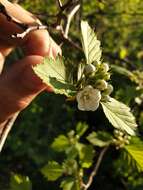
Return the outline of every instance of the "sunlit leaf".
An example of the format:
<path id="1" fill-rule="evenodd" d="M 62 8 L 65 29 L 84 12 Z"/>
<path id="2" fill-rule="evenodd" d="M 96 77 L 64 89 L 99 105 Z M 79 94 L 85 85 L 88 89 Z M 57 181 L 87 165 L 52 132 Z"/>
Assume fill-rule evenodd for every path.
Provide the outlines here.
<path id="1" fill-rule="evenodd" d="M 10 190 L 32 190 L 32 185 L 28 177 L 27 176 L 15 175 L 17 174 L 13 175 L 12 175 L 10 179 Z"/>
<path id="2" fill-rule="evenodd" d="M 132 113 L 131 112 L 129 107 L 128 107 L 124 104 L 118 101 L 113 98 L 110 98 L 110 101 L 106 102 L 101 102 L 103 109 L 104 112 L 106 116 L 112 125 L 116 128 L 126 132 L 131 135 L 135 135 L 135 132 L 137 125 L 135 121 L 135 119 Z"/>
<path id="3" fill-rule="evenodd" d="M 89 22 L 83 21 L 81 21 L 81 25 L 82 37 L 82 43 L 84 52 L 86 57 L 87 63 L 88 64 L 90 64 L 94 62 L 100 62 L 102 52 L 100 46 L 100 41 L 98 40 L 97 39 L 95 32 L 92 30 L 88 23 Z"/>
<path id="4" fill-rule="evenodd" d="M 50 181 L 54 181 L 58 179 L 62 174 L 63 173 L 63 169 L 61 165 L 58 163 L 54 161 L 51 161 L 41 169 L 42 174 Z"/>
<path id="5" fill-rule="evenodd" d="M 66 136 L 62 135 L 59 135 L 58 137 L 54 139 L 54 141 L 51 146 L 54 150 L 58 152 L 65 151 L 65 150 L 69 145 L 69 140 Z"/>
<path id="6" fill-rule="evenodd" d="M 88 125 L 84 123 L 79 122 L 76 127 L 76 132 L 80 137 L 87 131 L 88 127 Z"/>
<path id="7" fill-rule="evenodd" d="M 109 133 L 102 131 L 98 131 L 100 132 L 93 132 L 88 135 L 87 138 L 88 141 L 95 146 L 104 147 L 104 146 L 108 146 L 112 141 L 112 137 Z"/>
<path id="8" fill-rule="evenodd" d="M 59 94 L 63 94 L 67 96 L 69 96 L 75 93 L 75 89 L 74 85 L 72 85 L 68 80 L 67 82 L 66 68 L 65 64 L 63 62 L 62 58 L 58 57 L 55 60 L 51 58 L 45 58 L 43 63 L 37 65 L 33 67 L 34 72 L 42 79 L 42 81 L 52 88 L 55 93 Z"/>
<path id="9" fill-rule="evenodd" d="M 75 182 L 75 179 L 73 178 L 67 177 L 69 178 L 67 178 L 61 182 L 60 187 L 64 190 L 72 190 L 73 187 Z"/>
<path id="10" fill-rule="evenodd" d="M 81 143 L 77 143 L 76 146 L 78 150 L 79 154 L 79 159 L 80 163 L 83 168 L 88 168 L 92 165 L 94 156 L 95 156 L 95 152 L 93 146 L 91 145 L 85 145 Z"/>
<path id="11" fill-rule="evenodd" d="M 136 166 L 139 171 L 143 171 L 143 141 L 142 141 L 137 137 L 133 137 L 133 138 L 130 143 L 130 144 L 125 146 L 125 149 L 129 155 L 128 156 L 128 163 L 129 161 L 131 166 L 131 164 L 134 165 L 132 164 L 136 165 Z"/>

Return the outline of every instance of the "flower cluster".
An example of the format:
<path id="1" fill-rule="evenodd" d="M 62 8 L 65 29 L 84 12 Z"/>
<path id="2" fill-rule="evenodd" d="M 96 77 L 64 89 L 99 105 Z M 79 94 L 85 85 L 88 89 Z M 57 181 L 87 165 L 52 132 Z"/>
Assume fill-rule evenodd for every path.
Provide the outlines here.
<path id="1" fill-rule="evenodd" d="M 119 149 L 124 147 L 124 146 L 129 144 L 131 139 L 131 138 L 132 137 L 127 134 L 125 134 L 121 131 L 116 129 L 115 131 L 114 129 L 114 134 L 115 138 L 113 139 L 113 143 L 116 147 L 116 149 Z"/>
<path id="2" fill-rule="evenodd" d="M 99 106 L 100 101 L 107 101 L 111 98 L 110 97 L 109 95 L 112 93 L 113 89 L 112 85 L 108 84 L 107 80 L 108 81 L 110 79 L 109 66 L 107 63 L 94 63 L 92 64 L 87 64 L 85 65 L 83 70 L 83 74 L 81 77 L 79 88 L 80 89 L 77 94 L 76 97 L 78 104 L 78 109 L 84 111 L 95 111 Z"/>

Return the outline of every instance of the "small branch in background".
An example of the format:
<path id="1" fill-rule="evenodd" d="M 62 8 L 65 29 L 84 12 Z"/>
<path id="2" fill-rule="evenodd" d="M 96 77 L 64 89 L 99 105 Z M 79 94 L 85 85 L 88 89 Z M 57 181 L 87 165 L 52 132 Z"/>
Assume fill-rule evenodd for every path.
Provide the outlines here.
<path id="1" fill-rule="evenodd" d="M 31 26 L 26 29 L 23 33 L 17 34 L 13 34 L 12 37 L 15 38 L 23 38 L 29 33 L 36 30 L 43 30 L 48 28 L 48 26 L 42 25 L 34 25 L 36 26 Z"/>
<path id="2" fill-rule="evenodd" d="M 57 0 L 58 5 L 61 10 L 63 6 L 61 0 Z"/>
<path id="3" fill-rule="evenodd" d="M 4 126 L 2 126 L 2 130 L 0 136 L 0 153 L 2 150 L 3 146 L 10 131 L 12 127 L 20 112 L 17 113 L 4 124 Z"/>
<path id="4" fill-rule="evenodd" d="M 64 42 L 69 44 L 70 45 L 74 48 L 81 52 L 83 51 L 81 47 L 76 43 L 68 37 L 69 38 L 65 38 L 63 34 L 62 37 Z"/>
<path id="5" fill-rule="evenodd" d="M 102 149 L 99 156 L 95 166 L 89 177 L 87 184 L 82 183 L 83 190 L 85 190 L 89 189 L 89 188 L 91 185 L 93 181 L 93 179 L 96 175 L 98 171 L 104 156 L 107 150 L 108 150 L 108 146 L 106 146 L 106 147 Z"/>
<path id="6" fill-rule="evenodd" d="M 65 27 L 65 28 L 64 32 L 65 30 L 64 35 L 66 39 L 68 36 L 70 25 L 73 17 L 79 9 L 80 7 L 80 5 L 79 4 L 75 4 L 72 8 L 71 6 L 71 10 L 67 16 L 67 21 Z"/>

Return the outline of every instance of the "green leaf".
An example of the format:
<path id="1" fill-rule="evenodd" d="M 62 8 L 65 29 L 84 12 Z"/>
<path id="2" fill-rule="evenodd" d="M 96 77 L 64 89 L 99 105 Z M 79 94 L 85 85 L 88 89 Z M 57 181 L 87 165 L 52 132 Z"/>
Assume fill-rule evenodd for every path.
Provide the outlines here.
<path id="1" fill-rule="evenodd" d="M 68 159 L 68 157 L 63 163 L 63 170 L 65 175 L 66 173 L 69 177 L 69 175 L 74 175 L 75 173 L 76 171 L 77 173 L 78 168 L 78 164 L 76 160 L 71 158 Z"/>
<path id="2" fill-rule="evenodd" d="M 54 181 L 58 179 L 63 173 L 63 169 L 61 165 L 58 163 L 54 161 L 49 161 L 49 163 L 42 168 L 41 171 L 44 176 L 50 181 Z"/>
<path id="3" fill-rule="evenodd" d="M 71 159 L 75 159 L 77 157 L 78 153 L 78 151 L 75 145 L 71 145 L 66 149 L 65 153 L 66 151 L 67 158 Z"/>
<path id="4" fill-rule="evenodd" d="M 87 130 L 88 128 L 88 125 L 84 123 L 79 122 L 76 127 L 76 131 L 77 135 L 79 135 L 80 138 Z"/>
<path id="5" fill-rule="evenodd" d="M 137 125 L 135 121 L 135 119 L 132 113 L 131 112 L 129 107 L 128 107 L 124 104 L 118 101 L 113 98 L 109 98 L 111 99 L 107 102 L 101 102 L 101 104 L 103 108 L 103 110 L 110 123 L 116 128 L 120 130 L 125 131 L 129 134 L 131 135 L 135 135 L 135 132 Z"/>
<path id="6" fill-rule="evenodd" d="M 69 147 L 69 140 L 66 136 L 62 135 L 59 135 L 58 137 L 54 139 L 54 141 L 51 146 L 55 151 L 60 152 L 65 151 L 65 149 Z"/>
<path id="7" fill-rule="evenodd" d="M 73 186 L 74 186 L 75 180 L 76 179 L 70 177 L 68 178 L 67 178 L 61 182 L 60 187 L 64 190 L 72 190 Z"/>
<path id="8" fill-rule="evenodd" d="M 92 165 L 94 156 L 95 156 L 95 152 L 93 146 L 91 145 L 85 145 L 81 143 L 77 143 L 76 146 L 78 150 L 79 154 L 79 161 L 82 167 L 84 168 L 88 168 Z"/>
<path id="9" fill-rule="evenodd" d="M 104 147 L 104 146 L 108 146 L 112 141 L 112 137 L 109 133 L 102 131 L 98 131 L 100 132 L 93 132 L 88 135 L 87 138 L 88 141 L 95 146 Z"/>
<path id="10" fill-rule="evenodd" d="M 55 93 L 58 94 L 63 94 L 67 96 L 71 96 L 71 95 L 75 94 L 75 89 L 74 85 L 73 85 L 69 83 L 71 82 L 67 81 L 66 68 L 65 64 L 63 62 L 62 58 L 58 57 L 55 60 L 51 58 L 45 58 L 43 63 L 37 65 L 33 67 L 34 72 L 42 79 L 42 81 L 52 88 Z"/>
<path id="11" fill-rule="evenodd" d="M 10 179 L 10 190 L 32 190 L 32 185 L 28 177 L 27 176 L 15 175 L 17 174 L 13 175 L 12 175 Z"/>
<path id="12" fill-rule="evenodd" d="M 86 57 L 87 63 L 87 64 L 91 64 L 91 63 L 95 62 L 99 63 L 100 61 L 102 52 L 100 46 L 100 41 L 98 40 L 97 39 L 95 32 L 92 30 L 88 23 L 89 22 L 83 21 L 81 21 L 81 25 L 82 39 L 82 43 L 84 52 Z"/>
<path id="13" fill-rule="evenodd" d="M 125 149 L 129 155 L 128 156 L 128 160 L 130 164 L 131 162 L 133 166 L 134 163 L 139 171 L 143 171 L 143 141 L 142 141 L 137 137 L 133 137 L 130 143 L 130 144 L 125 146 Z"/>
<path id="14" fill-rule="evenodd" d="M 118 74 L 123 75 L 129 78 L 130 79 L 134 78 L 135 77 L 133 73 L 125 68 L 120 66 L 115 65 L 111 65 L 111 69 L 115 72 L 120 73 Z"/>

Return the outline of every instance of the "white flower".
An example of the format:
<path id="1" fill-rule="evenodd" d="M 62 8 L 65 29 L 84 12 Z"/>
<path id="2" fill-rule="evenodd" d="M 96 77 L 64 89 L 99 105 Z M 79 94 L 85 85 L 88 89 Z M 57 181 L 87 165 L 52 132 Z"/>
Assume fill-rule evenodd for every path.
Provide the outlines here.
<path id="1" fill-rule="evenodd" d="M 91 86 L 89 85 L 87 86 L 82 90 L 77 93 L 76 97 L 78 104 L 78 109 L 84 111 L 94 111 L 99 107 L 99 103 L 101 99 L 101 94 L 99 90 L 97 89 L 95 89 Z"/>

